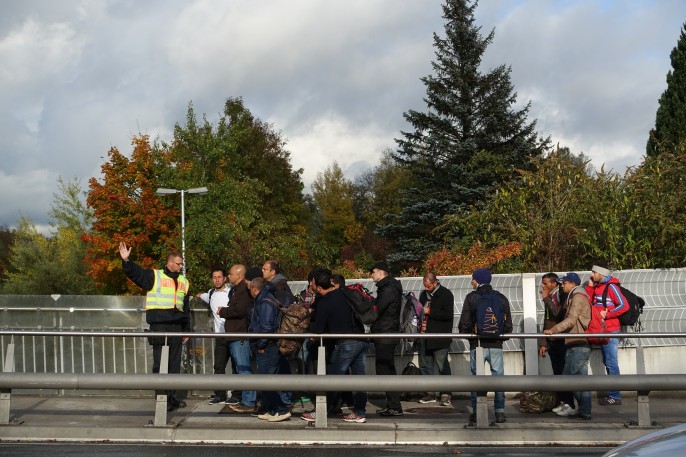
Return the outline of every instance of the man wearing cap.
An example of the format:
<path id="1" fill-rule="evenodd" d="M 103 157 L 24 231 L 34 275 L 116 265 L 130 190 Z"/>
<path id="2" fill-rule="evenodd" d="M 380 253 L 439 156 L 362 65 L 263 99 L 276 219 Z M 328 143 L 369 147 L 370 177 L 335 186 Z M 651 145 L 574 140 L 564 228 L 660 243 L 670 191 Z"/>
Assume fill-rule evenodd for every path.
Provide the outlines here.
<path id="1" fill-rule="evenodd" d="M 386 262 L 382 261 L 374 264 L 370 269 L 371 277 L 377 288 L 377 295 L 373 302 L 377 312 L 377 318 L 371 327 L 371 333 L 399 333 L 400 312 L 402 296 L 402 284 L 390 275 L 390 269 Z M 396 375 L 395 362 L 395 349 L 399 340 L 395 339 L 374 339 L 376 375 Z M 402 416 L 403 412 L 399 392 L 385 392 L 386 405 L 376 413 L 382 416 Z"/>
<path id="2" fill-rule="evenodd" d="M 606 268 L 595 265 L 592 268 L 591 276 L 586 286 L 586 291 L 591 298 L 591 305 L 601 308 L 601 314 L 605 319 L 606 329 L 611 333 L 618 333 L 622 329 L 618 319 L 621 315 L 629 310 L 629 304 L 619 288 L 619 282 L 617 278 L 612 277 L 612 271 Z M 608 375 L 620 375 L 620 370 L 618 364 L 618 356 L 619 338 L 610 338 L 609 343 L 601 346 L 603 362 Z M 621 395 L 619 391 L 609 391 L 606 397 L 597 399 L 600 405 L 621 405 Z"/>
<path id="3" fill-rule="evenodd" d="M 477 320 L 477 304 L 482 297 L 491 294 L 501 301 L 503 307 L 504 323 L 503 333 L 511 333 L 513 329 L 509 300 L 501 293 L 493 289 L 491 285 L 492 275 L 488 269 L 482 268 L 474 271 L 472 276 L 471 285 L 475 290 L 466 295 L 458 327 L 461 333 L 474 333 Z M 503 339 L 491 339 L 471 338 L 470 343 L 470 367 L 472 375 L 476 375 L 476 346 L 481 346 L 484 351 L 484 360 L 489 363 L 492 376 L 504 376 L 503 353 L 502 349 Z M 495 392 L 494 408 L 496 423 L 506 422 L 505 409 L 505 399 L 504 392 Z M 471 392 L 471 399 L 472 413 L 469 418 L 470 422 L 476 422 L 476 408 L 477 396 L 476 392 Z"/>
<path id="4" fill-rule="evenodd" d="M 544 334 L 549 335 L 560 333 L 583 334 L 591 320 L 590 298 L 586 291 L 581 285 L 581 279 L 577 273 L 571 272 L 560 278 L 562 290 L 568 295 L 564 305 L 565 319 L 551 328 L 544 330 Z M 586 338 L 576 336 L 572 336 L 564 340 L 566 348 L 565 363 L 562 375 L 573 375 L 588 376 L 588 364 L 591 348 Z M 573 404 L 565 403 L 556 413 L 561 416 L 566 416 L 589 420 L 591 416 L 591 391 L 575 391 L 573 395 L 577 405 L 575 409 Z"/>
<path id="5" fill-rule="evenodd" d="M 543 275 L 541 282 L 541 295 L 544 307 L 544 317 L 543 330 L 548 330 L 565 319 L 565 310 L 564 306 L 567 295 L 559 284 L 559 279 L 557 274 L 550 272 Z M 546 352 L 549 356 L 552 370 L 554 375 L 561 375 L 564 370 L 566 347 L 563 339 L 557 339 L 539 338 L 539 357 L 546 357 Z M 565 404 L 573 404 L 573 397 L 571 392 L 563 391 L 557 392 L 560 404 L 552 410 L 556 413 L 562 409 Z"/>

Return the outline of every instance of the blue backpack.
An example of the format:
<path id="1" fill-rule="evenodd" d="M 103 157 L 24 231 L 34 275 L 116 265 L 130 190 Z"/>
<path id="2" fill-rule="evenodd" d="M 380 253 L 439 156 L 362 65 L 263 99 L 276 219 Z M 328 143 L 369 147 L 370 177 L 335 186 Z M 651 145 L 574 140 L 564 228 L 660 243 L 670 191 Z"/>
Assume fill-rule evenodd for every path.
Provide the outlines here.
<path id="1" fill-rule="evenodd" d="M 504 331 L 505 321 L 505 315 L 503 303 L 497 293 L 493 292 L 480 294 L 476 304 L 476 334 L 483 336 L 490 336 L 494 337 L 502 335 Z"/>

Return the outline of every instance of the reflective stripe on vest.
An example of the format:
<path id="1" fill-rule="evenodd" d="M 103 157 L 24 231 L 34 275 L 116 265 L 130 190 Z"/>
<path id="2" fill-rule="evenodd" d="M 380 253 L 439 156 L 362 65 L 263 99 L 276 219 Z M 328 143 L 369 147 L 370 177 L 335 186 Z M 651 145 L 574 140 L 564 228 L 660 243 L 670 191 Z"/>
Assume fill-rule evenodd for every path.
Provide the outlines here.
<path id="1" fill-rule="evenodd" d="M 184 298 L 188 290 L 189 284 L 186 278 L 182 274 L 177 278 L 178 284 L 178 290 L 173 279 L 168 276 L 161 270 L 154 270 L 155 274 L 155 281 L 152 289 L 147 293 L 146 300 L 146 310 L 159 309 L 177 309 L 183 313 L 183 304 Z"/>

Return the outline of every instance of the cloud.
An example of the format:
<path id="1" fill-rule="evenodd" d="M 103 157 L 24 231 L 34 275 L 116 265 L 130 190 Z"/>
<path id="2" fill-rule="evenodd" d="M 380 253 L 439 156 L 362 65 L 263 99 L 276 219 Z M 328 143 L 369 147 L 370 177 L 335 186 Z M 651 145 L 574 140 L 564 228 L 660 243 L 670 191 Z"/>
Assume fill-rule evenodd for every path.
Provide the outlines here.
<path id="1" fill-rule="evenodd" d="M 99 167 L 111 146 L 129 155 L 132 136 L 141 133 L 169 141 L 175 123 L 184 122 L 187 105 L 192 100 L 196 112 L 216 121 L 227 97 L 242 97 L 247 108 L 282 132 L 296 168 L 303 168 L 306 185 L 336 160 L 349 178 L 376 164 L 384 148 L 394 148 L 401 131 L 409 129 L 402 116 L 409 109 L 424 109 L 425 88 L 419 79 L 431 73 L 433 33 L 444 34 L 441 3 L 409 0 L 294 0 L 290 1 L 156 0 L 141 2 L 130 0 L 26 0 L 3 5 L 0 31 L 0 191 L 11 192 L 1 197 L 0 224 L 14 225 L 20 213 L 29 213 L 36 223 L 45 224 L 57 177 L 99 178 Z M 562 2 L 543 0 L 490 0 L 479 3 L 475 18 L 486 34 L 495 27 L 495 38 L 483 59 L 485 69 L 504 64 L 512 66 L 512 80 L 521 106 L 532 101 L 530 119 L 537 119 L 540 132 L 576 152 L 591 156 L 596 166 L 608 161 L 616 169 L 639 162 L 669 67 L 669 53 L 678 40 L 686 5 L 678 0 L 654 2 L 573 0 Z"/>

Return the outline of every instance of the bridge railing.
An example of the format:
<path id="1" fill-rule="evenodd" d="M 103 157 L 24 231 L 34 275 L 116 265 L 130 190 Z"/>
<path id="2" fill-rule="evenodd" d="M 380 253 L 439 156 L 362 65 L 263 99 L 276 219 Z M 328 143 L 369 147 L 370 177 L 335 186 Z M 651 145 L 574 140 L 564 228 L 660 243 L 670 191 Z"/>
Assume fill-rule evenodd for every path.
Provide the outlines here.
<path id="1" fill-rule="evenodd" d="M 638 395 L 637 408 L 638 426 L 649 426 L 651 422 L 648 396 L 650 391 L 686 390 L 686 374 L 646 374 L 643 348 L 640 342 L 642 338 L 664 338 L 685 337 L 680 333 L 617 333 L 612 336 L 637 338 L 636 358 L 637 374 L 614 376 L 541 376 L 527 375 L 485 376 L 483 352 L 480 347 L 476 350 L 477 376 L 427 376 L 417 377 L 372 375 L 360 376 L 327 376 L 323 342 L 327 339 L 361 338 L 361 334 L 279 334 L 278 337 L 314 339 L 320 343 L 317 354 L 317 374 L 284 376 L 264 375 L 237 376 L 233 375 L 166 374 L 169 346 L 163 346 L 160 374 L 87 373 L 81 372 L 28 373 L 15 371 L 15 338 L 122 338 L 145 338 L 151 334 L 144 332 L 81 332 L 73 331 L 1 330 L 0 335 L 8 338 L 7 351 L 3 350 L 3 374 L 0 378 L 0 424 L 9 424 L 12 389 L 106 389 L 119 390 L 152 389 L 160 390 L 193 389 L 291 390 L 317 392 L 315 427 L 327 427 L 325 392 L 343 390 L 377 391 L 381 385 L 384 391 L 443 391 L 458 392 L 477 391 L 477 427 L 487 427 L 486 391 L 518 392 L 523 391 L 616 390 L 636 391 Z M 237 339 L 274 338 L 276 334 L 155 333 L 163 337 L 190 337 L 207 339 L 231 337 Z M 157 395 L 155 410 L 155 426 L 163 426 L 167 424 L 166 395 Z M 455 338 L 470 340 L 474 334 L 412 334 L 412 339 Z M 544 336 L 537 333 L 504 334 L 501 338 L 535 340 Z M 364 338 L 375 339 L 382 338 L 407 339 L 407 334 L 365 334 Z M 553 339 L 568 337 L 572 334 L 545 335 Z M 586 336 L 607 336 L 607 334 L 582 334 Z"/>

